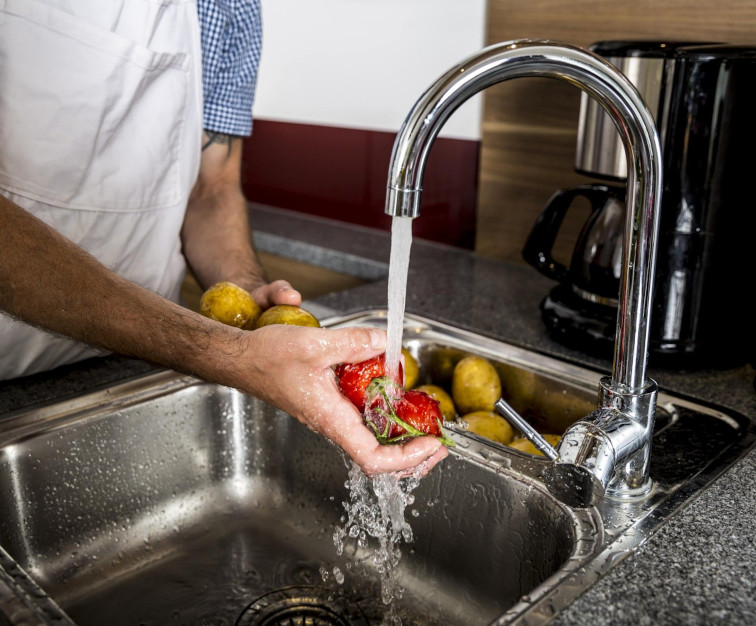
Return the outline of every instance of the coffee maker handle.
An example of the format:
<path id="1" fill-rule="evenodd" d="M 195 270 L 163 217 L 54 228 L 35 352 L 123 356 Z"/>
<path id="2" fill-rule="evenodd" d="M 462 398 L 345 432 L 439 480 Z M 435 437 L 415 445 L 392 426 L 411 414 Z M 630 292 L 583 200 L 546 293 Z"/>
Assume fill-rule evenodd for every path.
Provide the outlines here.
<path id="1" fill-rule="evenodd" d="M 599 185 L 583 185 L 574 188 L 557 190 L 549 200 L 538 217 L 527 239 L 522 251 L 523 259 L 534 267 L 541 273 L 549 278 L 562 282 L 568 281 L 569 268 L 552 257 L 553 247 L 566 213 L 576 198 L 582 196 L 589 200 L 594 211 L 606 202 L 608 189 Z"/>

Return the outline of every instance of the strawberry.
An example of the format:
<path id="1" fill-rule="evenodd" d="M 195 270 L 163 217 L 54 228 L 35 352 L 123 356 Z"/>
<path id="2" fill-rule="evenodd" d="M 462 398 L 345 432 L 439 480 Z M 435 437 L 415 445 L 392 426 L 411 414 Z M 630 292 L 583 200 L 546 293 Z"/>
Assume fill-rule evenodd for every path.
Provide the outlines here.
<path id="1" fill-rule="evenodd" d="M 337 366 L 335 372 L 339 380 L 339 387 L 341 391 L 362 413 L 365 409 L 366 389 L 374 378 L 386 377 L 385 354 L 380 355 L 359 363 L 344 363 Z M 399 370 L 399 377 L 403 380 L 403 371 L 400 363 Z"/>
<path id="2" fill-rule="evenodd" d="M 438 401 L 422 390 L 407 390 L 398 383 L 386 377 L 385 353 L 371 359 L 358 363 L 344 363 L 337 366 L 335 370 L 341 392 L 362 412 L 366 424 L 372 429 L 380 443 L 398 443 L 418 436 L 429 435 L 439 437 L 446 446 L 454 446 L 454 442 L 447 436 L 442 427 L 443 418 Z M 400 364 L 399 376 L 403 381 L 403 371 Z"/>
<path id="3" fill-rule="evenodd" d="M 367 390 L 367 402 L 369 407 L 364 413 L 365 422 L 374 432 L 380 443 L 395 443 L 423 435 L 431 435 L 440 438 L 445 445 L 454 447 L 454 442 L 447 436 L 442 427 L 443 419 L 438 401 L 422 390 L 407 390 L 384 378 L 377 378 L 372 381 Z"/>
<path id="4" fill-rule="evenodd" d="M 392 405 L 397 417 L 411 426 L 424 433 L 440 437 L 442 417 L 439 402 L 423 391 L 413 390 L 408 390 L 393 400 Z M 393 423 L 389 436 L 394 437 L 401 435 L 408 431 L 397 423 Z"/>

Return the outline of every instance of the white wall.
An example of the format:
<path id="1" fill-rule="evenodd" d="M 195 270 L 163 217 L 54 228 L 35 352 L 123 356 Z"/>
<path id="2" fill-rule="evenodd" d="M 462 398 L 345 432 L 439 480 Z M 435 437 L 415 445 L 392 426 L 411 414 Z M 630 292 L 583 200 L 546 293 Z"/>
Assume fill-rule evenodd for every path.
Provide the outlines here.
<path id="1" fill-rule="evenodd" d="M 464 58 L 483 47 L 485 34 L 485 0 L 262 0 L 264 27 L 263 51 L 254 113 L 256 117 L 273 120 L 396 132 L 414 103 L 436 78 Z M 476 140 L 481 137 L 482 97 L 476 96 L 453 114 L 441 131 L 442 136 Z"/>

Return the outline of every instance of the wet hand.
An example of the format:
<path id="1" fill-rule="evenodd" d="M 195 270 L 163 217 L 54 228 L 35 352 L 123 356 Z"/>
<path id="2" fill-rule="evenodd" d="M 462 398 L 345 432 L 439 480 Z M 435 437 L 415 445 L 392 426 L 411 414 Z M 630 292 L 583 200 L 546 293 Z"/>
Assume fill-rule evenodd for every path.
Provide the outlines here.
<path id="1" fill-rule="evenodd" d="M 252 295 L 259 305 L 264 309 L 270 308 L 275 305 L 289 305 L 300 306 L 302 301 L 301 294 L 291 286 L 290 282 L 283 280 L 276 280 L 271 283 L 267 283 L 259 286 L 251 291 Z"/>
<path id="2" fill-rule="evenodd" d="M 407 475 L 415 472 L 426 474 L 449 453 L 437 437 L 420 437 L 402 445 L 381 445 L 363 421 L 362 415 L 350 401 L 340 393 L 333 367 L 339 363 L 364 361 L 385 351 L 386 339 L 385 332 L 369 328 L 323 329 L 275 325 L 256 330 L 249 338 L 255 364 L 249 381 L 252 393 L 272 403 L 336 444 L 369 475 L 391 472 Z"/>

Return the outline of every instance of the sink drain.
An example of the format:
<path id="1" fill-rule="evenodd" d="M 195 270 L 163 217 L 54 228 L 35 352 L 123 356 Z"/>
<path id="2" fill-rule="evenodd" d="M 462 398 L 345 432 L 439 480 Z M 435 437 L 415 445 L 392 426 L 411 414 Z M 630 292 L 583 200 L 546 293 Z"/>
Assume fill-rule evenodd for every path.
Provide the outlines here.
<path id="1" fill-rule="evenodd" d="M 335 596 L 333 591 L 325 588 L 310 586 L 294 586 L 284 588 L 265 594 L 250 604 L 237 619 L 236 626 L 369 626 L 369 622 L 358 606 L 341 597 Z"/>

